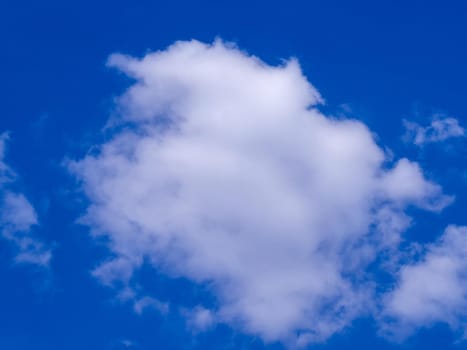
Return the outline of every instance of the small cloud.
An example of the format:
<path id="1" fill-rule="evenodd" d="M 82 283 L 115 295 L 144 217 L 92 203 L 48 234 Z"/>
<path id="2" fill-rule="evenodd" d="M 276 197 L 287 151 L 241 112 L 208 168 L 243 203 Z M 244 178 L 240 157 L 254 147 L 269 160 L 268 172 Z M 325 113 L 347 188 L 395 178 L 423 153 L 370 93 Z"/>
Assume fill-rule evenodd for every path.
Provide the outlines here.
<path id="1" fill-rule="evenodd" d="M 43 267 L 47 267 L 51 259 L 52 255 L 51 251 L 43 242 L 32 236 L 31 231 L 38 223 L 37 215 L 35 209 L 23 194 L 8 189 L 8 186 L 15 181 L 16 175 L 4 161 L 6 143 L 9 138 L 7 133 L 0 134 L 0 232 L 2 237 L 13 245 L 16 251 L 15 258 L 15 263 L 25 263 Z"/>
<path id="2" fill-rule="evenodd" d="M 149 296 L 145 296 L 143 297 L 138 299 L 134 302 L 133 307 L 134 311 L 138 314 L 142 314 L 145 311 L 149 309 L 157 311 L 162 314 L 167 314 L 169 310 L 169 305 Z"/>
<path id="3" fill-rule="evenodd" d="M 125 348 L 133 348 L 135 345 L 133 341 L 126 339 L 124 340 L 122 340 L 121 343 Z"/>
<path id="4" fill-rule="evenodd" d="M 213 327 L 216 323 L 216 315 L 213 311 L 206 308 L 202 306 L 198 306 L 190 310 L 186 310 L 182 313 L 185 315 L 187 321 L 187 325 L 194 333 L 203 332 Z"/>
<path id="5" fill-rule="evenodd" d="M 15 258 L 15 262 L 19 263 L 23 263 L 36 265 L 46 267 L 48 266 L 52 257 L 52 253 L 50 249 L 47 249 L 43 243 L 39 240 L 28 237 L 24 237 L 16 243 L 20 249 Z"/>
<path id="6" fill-rule="evenodd" d="M 467 277 L 465 273 L 467 266 L 467 262 L 465 258 L 467 251 L 467 227 L 450 225 L 445 231 L 438 241 L 426 246 L 426 250 L 421 259 L 401 267 L 399 273 L 399 280 L 395 288 L 385 297 L 383 315 L 385 319 L 382 329 L 385 334 L 397 340 L 403 340 L 419 328 L 430 327 L 437 323 L 444 323 L 448 325 L 454 330 L 464 330 L 467 326 L 466 319 L 467 313 L 465 308 L 467 304 Z"/>
<path id="7" fill-rule="evenodd" d="M 132 340 L 127 338 L 123 338 L 112 342 L 111 346 L 109 347 L 113 350 L 133 349 L 137 349 L 139 348 L 138 343 Z"/>
<path id="8" fill-rule="evenodd" d="M 418 146 L 423 146 L 424 144 L 431 143 L 441 142 L 451 138 L 460 137 L 464 136 L 464 130 L 460 125 L 457 119 L 451 117 L 443 118 L 436 116 L 428 126 L 423 126 L 417 123 L 407 120 L 403 120 L 406 131 L 404 138 L 409 142 L 411 142 Z"/>

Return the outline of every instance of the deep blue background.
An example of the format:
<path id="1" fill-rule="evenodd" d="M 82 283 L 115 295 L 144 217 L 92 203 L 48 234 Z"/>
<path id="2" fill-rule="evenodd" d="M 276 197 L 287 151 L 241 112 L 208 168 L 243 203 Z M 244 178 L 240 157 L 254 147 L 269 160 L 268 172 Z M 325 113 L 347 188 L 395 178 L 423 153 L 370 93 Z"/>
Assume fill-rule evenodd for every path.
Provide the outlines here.
<path id="1" fill-rule="evenodd" d="M 195 39 L 210 42 L 216 37 L 237 43 L 239 47 L 274 65 L 290 55 L 298 58 L 305 73 L 327 101 L 325 112 L 338 114 L 350 108 L 349 116 L 363 120 L 378 136 L 378 142 L 391 148 L 398 157 L 406 155 L 420 162 L 430 177 L 442 184 L 447 192 L 456 194 L 457 203 L 440 215 L 415 213 L 417 225 L 406 235 L 419 241 L 432 240 L 449 223 L 466 224 L 464 209 L 466 203 L 465 144 L 460 140 L 449 147 L 430 147 L 418 150 L 401 142 L 403 117 L 427 124 L 432 113 L 443 113 L 457 118 L 466 126 L 467 66 L 467 2 L 463 1 L 172 1 L 44 1 L 0 0 L 0 131 L 11 130 L 11 140 L 7 160 L 21 176 L 19 185 L 37 208 L 41 223 L 34 233 L 55 246 L 55 253 L 50 272 L 12 265 L 12 249 L 2 241 L 0 246 L 0 349 L 100 349 L 123 349 L 122 340 L 130 339 L 138 349 L 264 349 L 260 340 L 238 334 L 223 326 L 210 333 L 194 336 L 184 330 L 183 322 L 175 313 L 163 318 L 154 313 L 136 316 L 128 305 L 122 305 L 113 300 L 114 292 L 98 285 L 88 273 L 105 254 L 105 250 L 92 242 L 85 228 L 74 224 L 84 206 L 62 164 L 65 157 L 79 157 L 103 137 L 101 131 L 112 107 L 112 98 L 122 92 L 129 82 L 104 66 L 108 55 L 116 51 L 140 56 L 151 50 L 162 49 L 176 40 Z M 464 343 L 454 344 L 455 336 L 443 325 L 420 332 L 403 344 L 391 344 L 379 338 L 372 320 L 358 320 L 353 327 L 316 349 L 467 349 Z M 141 280 L 162 299 L 171 296 L 187 306 L 192 305 L 199 290 L 186 281 L 169 281 L 153 272 L 143 270 Z"/>

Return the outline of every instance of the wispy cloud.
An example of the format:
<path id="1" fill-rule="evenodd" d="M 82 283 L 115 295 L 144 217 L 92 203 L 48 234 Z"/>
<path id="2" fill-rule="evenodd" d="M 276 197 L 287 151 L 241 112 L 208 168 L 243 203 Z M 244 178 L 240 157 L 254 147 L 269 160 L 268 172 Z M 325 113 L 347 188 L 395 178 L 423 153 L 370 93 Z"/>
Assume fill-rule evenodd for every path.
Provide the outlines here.
<path id="1" fill-rule="evenodd" d="M 0 136 L 0 229 L 3 238 L 10 242 L 15 251 L 15 261 L 18 263 L 26 263 L 44 267 L 48 266 L 52 255 L 51 250 L 41 241 L 33 236 L 31 231 L 38 223 L 37 215 L 33 207 L 24 194 L 15 191 L 10 188 L 15 181 L 16 175 L 14 172 L 4 161 L 7 140 L 9 135 L 5 133 Z"/>
<path id="2" fill-rule="evenodd" d="M 138 314 L 142 314 L 145 310 L 154 310 L 160 313 L 165 314 L 169 311 L 169 305 L 149 296 L 145 296 L 140 298 L 135 301 L 133 307 L 134 307 L 134 311 Z"/>
<path id="3" fill-rule="evenodd" d="M 216 315 L 213 311 L 202 306 L 198 306 L 192 309 L 183 310 L 182 314 L 184 315 L 187 321 L 187 325 L 190 330 L 195 333 L 202 332 L 212 328 L 217 322 Z"/>
<path id="4" fill-rule="evenodd" d="M 413 143 L 418 146 L 422 146 L 429 143 L 441 142 L 451 138 L 461 137 L 464 136 L 464 130 L 459 123 L 457 119 L 450 117 L 435 116 L 427 126 L 423 126 L 414 122 L 406 120 L 403 121 L 406 131 L 405 138 L 408 141 Z"/>

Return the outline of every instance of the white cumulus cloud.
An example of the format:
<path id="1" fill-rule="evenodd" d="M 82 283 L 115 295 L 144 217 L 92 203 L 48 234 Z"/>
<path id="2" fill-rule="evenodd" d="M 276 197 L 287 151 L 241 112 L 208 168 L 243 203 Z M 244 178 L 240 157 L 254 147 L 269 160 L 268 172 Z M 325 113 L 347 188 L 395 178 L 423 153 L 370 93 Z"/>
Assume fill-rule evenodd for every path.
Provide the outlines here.
<path id="1" fill-rule="evenodd" d="M 97 267 L 95 275 L 108 285 L 129 283 L 137 269 L 148 262 L 165 274 L 207 284 L 218 302 L 214 310 L 201 307 L 200 322 L 223 322 L 243 331 L 261 336 L 266 341 L 294 341 L 299 344 L 324 340 L 372 308 L 373 283 L 365 270 L 379 252 L 395 249 L 411 220 L 404 211 L 409 205 L 437 212 L 450 202 L 438 186 L 425 178 L 419 165 L 406 159 L 390 162 L 365 125 L 357 120 L 336 119 L 322 114 L 316 107 L 323 101 L 319 93 L 305 78 L 294 58 L 278 66 L 271 66 L 231 45 L 218 41 L 211 45 L 191 41 L 178 42 L 166 49 L 138 58 L 117 54 L 110 56 L 109 64 L 135 80 L 117 102 L 118 117 L 111 122 L 119 125 L 113 138 L 82 159 L 68 164 L 81 183 L 90 203 L 82 221 L 91 227 L 94 236 L 106 237 L 114 258 Z"/>
<path id="2" fill-rule="evenodd" d="M 31 230 L 38 222 L 36 213 L 32 205 L 23 194 L 9 188 L 15 181 L 16 176 L 12 169 L 4 162 L 6 145 L 8 138 L 8 134 L 4 133 L 0 137 L 0 230 L 2 237 L 11 243 L 15 250 L 15 261 L 19 263 L 28 263 L 43 266 L 48 266 L 51 256 L 51 252 L 42 242 L 31 235 Z"/>

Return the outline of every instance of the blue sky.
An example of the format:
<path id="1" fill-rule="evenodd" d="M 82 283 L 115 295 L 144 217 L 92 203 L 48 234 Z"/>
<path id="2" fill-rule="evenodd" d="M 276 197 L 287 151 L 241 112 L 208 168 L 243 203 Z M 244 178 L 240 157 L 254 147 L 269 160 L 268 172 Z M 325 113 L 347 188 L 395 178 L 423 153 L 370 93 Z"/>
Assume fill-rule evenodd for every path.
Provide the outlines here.
<path id="1" fill-rule="evenodd" d="M 399 1 L 190 2 L 186 1 L 38 2 L 4 0 L 0 5 L 1 134 L 0 185 L 1 204 L 0 275 L 0 349 L 278 349 L 299 347 L 313 349 L 464 349 L 467 318 L 467 262 L 465 137 L 467 61 L 467 6 L 465 2 Z"/>

